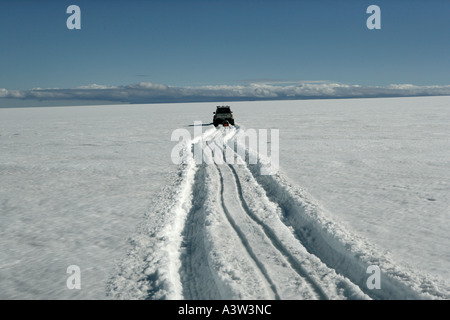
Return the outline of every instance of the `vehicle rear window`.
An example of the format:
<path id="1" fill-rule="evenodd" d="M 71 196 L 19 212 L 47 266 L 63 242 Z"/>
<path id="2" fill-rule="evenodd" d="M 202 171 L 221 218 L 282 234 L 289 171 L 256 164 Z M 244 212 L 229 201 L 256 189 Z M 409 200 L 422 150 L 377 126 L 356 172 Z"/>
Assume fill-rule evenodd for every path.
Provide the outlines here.
<path id="1" fill-rule="evenodd" d="M 229 113 L 231 112 L 229 108 L 218 108 L 216 112 L 219 113 Z"/>

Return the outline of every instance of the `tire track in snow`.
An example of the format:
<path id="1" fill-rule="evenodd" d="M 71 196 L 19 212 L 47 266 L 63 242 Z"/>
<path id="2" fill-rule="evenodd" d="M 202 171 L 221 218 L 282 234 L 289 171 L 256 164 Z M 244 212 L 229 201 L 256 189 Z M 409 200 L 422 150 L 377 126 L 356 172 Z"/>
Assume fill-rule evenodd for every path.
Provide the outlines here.
<path id="1" fill-rule="evenodd" d="M 288 227 L 281 222 L 277 215 L 277 208 L 281 211 L 276 203 L 272 203 L 265 195 L 264 190 L 253 178 L 246 165 L 242 161 L 240 165 L 227 164 L 227 173 L 233 178 L 233 182 L 236 186 L 236 191 L 239 202 L 245 213 L 252 221 L 260 227 L 271 244 L 283 257 L 287 265 L 298 274 L 305 284 L 299 289 L 297 298 L 320 299 L 367 299 L 368 297 L 362 293 L 358 287 L 343 277 L 336 274 L 333 269 L 327 268 L 317 257 L 310 255 Z M 259 211 L 264 216 L 273 216 L 267 221 L 262 221 L 265 219 L 257 215 Z M 225 159 L 225 151 L 229 152 L 230 147 L 225 144 L 222 151 Z M 246 185 L 247 191 L 245 195 L 243 189 L 241 181 Z M 247 204 L 246 198 L 250 200 L 251 206 Z M 231 149 L 235 156 L 238 156 L 235 151 Z M 302 292 L 309 292 L 305 295 L 301 295 Z"/>
<path id="2" fill-rule="evenodd" d="M 219 288 L 220 284 L 216 284 L 213 268 L 209 263 L 208 254 L 208 250 L 205 239 L 207 236 L 205 228 L 207 212 L 208 185 L 209 187 L 206 164 L 202 163 L 201 165 L 197 165 L 194 179 L 192 182 L 192 192 L 190 208 L 186 220 L 184 229 L 182 233 L 183 239 L 181 247 L 181 263 L 182 265 L 180 270 L 183 294 L 184 299 L 221 299 L 222 295 Z M 220 132 L 214 129 L 210 129 L 199 137 L 195 137 L 190 146 L 190 155 L 194 159 L 194 153 L 205 148 L 205 142 L 210 138 L 214 139 Z"/>
<path id="3" fill-rule="evenodd" d="M 232 214 L 230 212 L 227 208 L 225 201 L 224 194 L 224 183 L 222 171 L 216 166 L 217 169 L 220 176 L 220 188 L 221 204 L 223 209 L 230 224 L 240 239 L 242 244 L 250 257 L 252 258 L 259 269 L 264 276 L 265 279 L 269 285 L 274 294 L 275 297 L 278 301 L 280 298 L 279 294 L 277 291 L 276 287 L 268 273 L 268 272 L 264 265 L 257 256 L 254 251 L 245 234 L 241 229 L 236 223 L 233 218 Z"/>
<path id="4" fill-rule="evenodd" d="M 205 215 L 204 208 L 207 195 L 206 177 L 206 169 L 204 165 L 195 166 L 195 174 L 192 181 L 188 181 L 191 187 L 191 196 L 184 200 L 190 204 L 185 203 L 189 208 L 181 235 L 183 239 L 180 248 L 180 261 L 181 259 L 180 275 L 182 286 L 182 293 L 183 297 L 193 299 L 199 298 L 220 299 L 219 291 L 215 284 L 213 276 L 206 255 L 206 251 L 203 239 L 204 235 L 204 231 L 202 227 L 205 223 Z M 199 137 L 195 137 L 188 146 L 189 156 L 185 155 L 188 158 L 194 154 L 194 149 L 205 140 L 218 134 L 217 130 L 209 129 Z M 209 283 L 209 287 L 201 286 L 199 279 Z"/>
<path id="5" fill-rule="evenodd" d="M 268 239 L 258 241 L 266 237 L 261 227 L 249 218 L 247 213 L 243 209 L 235 223 L 243 230 L 240 237 L 227 218 L 221 203 L 227 204 L 227 212 L 231 215 L 230 204 L 241 203 L 236 185 L 231 192 L 220 191 L 237 183 L 229 166 L 222 166 L 228 173 L 223 175 L 215 165 L 203 165 L 192 166 L 192 160 L 179 167 L 179 175 L 174 183 L 180 187 L 170 187 L 157 204 L 156 215 L 150 214 L 151 223 L 143 226 L 143 230 L 135 238 L 133 249 L 122 265 L 118 273 L 110 283 L 110 292 L 115 298 L 158 299 L 276 299 L 316 299 L 317 295 L 308 282 L 297 273 Z M 205 133 L 202 139 L 195 139 L 188 148 L 192 153 L 195 143 L 202 143 L 201 148 L 207 148 L 203 140 L 226 132 L 214 129 Z M 242 235 L 251 236 L 254 229 L 258 235 L 256 243 L 244 240 Z M 239 131 L 235 129 L 227 136 L 231 138 Z M 226 195 L 232 195 L 231 201 L 225 200 Z M 253 257 L 248 254 L 248 247 L 253 253 Z M 242 244 L 248 242 L 247 248 Z M 266 255 L 268 249 L 272 252 Z"/>
<path id="6" fill-rule="evenodd" d="M 360 298 L 364 295 L 373 299 L 432 299 L 445 297 L 433 283 L 425 276 L 415 274 L 413 270 L 404 269 L 397 265 L 378 249 L 365 240 L 349 232 L 328 218 L 318 204 L 303 190 L 289 184 L 280 173 L 273 175 L 261 175 L 261 168 L 265 165 L 266 159 L 262 159 L 260 154 L 247 148 L 243 148 L 246 154 L 241 163 L 250 171 L 258 186 L 263 189 L 267 197 L 281 209 L 281 222 L 288 228 L 293 230 L 293 235 L 298 239 L 309 254 L 317 258 L 338 275 L 350 280 L 351 284 L 339 282 L 336 287 L 344 291 L 351 298 Z M 382 290 L 370 290 L 367 285 L 368 274 L 366 269 L 371 265 L 378 265 L 381 269 Z M 245 158 L 251 158 L 249 153 L 256 154 L 257 164 L 249 164 Z M 363 295 L 354 291 L 355 285 Z M 237 144 L 237 140 L 231 142 Z"/>
<path id="7" fill-rule="evenodd" d="M 320 287 L 314 284 L 314 280 L 308 278 L 302 268 L 295 262 L 282 245 L 272 234 L 270 234 L 264 224 L 259 222 L 248 207 L 242 195 L 239 179 L 236 173 L 230 165 L 215 165 L 221 177 L 220 181 L 222 205 L 229 221 L 240 238 L 244 246 L 249 254 L 254 260 L 270 285 L 277 298 L 286 299 L 327 299 L 327 295 L 322 291 Z M 217 143 L 217 141 L 212 141 L 216 146 L 215 151 L 220 150 L 225 160 L 225 148 Z M 237 133 L 235 128 L 234 134 L 231 138 Z"/>
<path id="8" fill-rule="evenodd" d="M 263 223 L 252 211 L 248 206 L 246 201 L 245 201 L 240 180 L 240 179 L 236 171 L 232 165 L 228 165 L 232 172 L 236 183 L 240 200 L 243 207 L 245 211 L 252 220 L 259 225 L 260 225 L 266 235 L 271 242 L 274 247 L 284 256 L 292 268 L 294 270 L 310 285 L 315 292 L 319 299 L 325 300 L 329 298 L 319 285 L 308 274 L 308 273 L 293 255 L 289 251 L 278 238 L 276 234 L 271 229 L 268 225 Z"/>
<path id="9" fill-rule="evenodd" d="M 266 234 L 276 248 L 284 255 L 291 266 L 300 276 L 304 278 L 315 292 L 319 299 L 368 299 L 368 297 L 361 291 L 359 287 L 352 283 L 347 279 L 335 273 L 334 269 L 329 268 L 321 262 L 319 258 L 309 253 L 300 241 L 296 238 L 292 229 L 285 225 L 282 221 L 281 210 L 277 204 L 271 201 L 266 197 L 264 189 L 255 181 L 245 165 L 234 165 L 230 168 L 235 174 L 235 179 L 238 181 L 241 200 L 247 208 L 246 211 L 256 223 L 260 224 Z"/>
<path id="10" fill-rule="evenodd" d="M 132 249 L 108 284 L 109 295 L 119 299 L 268 299 L 294 297 L 308 299 L 320 298 L 341 299 L 398 299 L 449 298 L 435 284 L 400 268 L 365 242 L 330 220 L 317 203 L 302 190 L 288 183 L 280 173 L 268 177 L 260 174 L 262 163 L 257 153 L 258 164 L 250 164 L 243 158 L 241 164 L 220 166 L 204 164 L 196 165 L 191 161 L 180 165 L 177 176 L 155 204 L 148 217 L 149 221 L 132 240 Z M 188 147 L 191 156 L 196 143 L 199 149 L 208 150 L 206 140 L 228 133 L 226 144 L 233 143 L 240 129 L 237 125 L 233 130 L 209 129 L 200 137 L 195 137 Z M 381 265 L 382 290 L 367 290 L 367 265 Z M 298 280 L 298 290 L 287 292 L 282 277 Z M 233 216 L 233 202 L 242 207 L 239 215 Z M 250 241 L 251 237 L 262 239 L 261 234 L 265 236 L 264 245 Z M 275 273 L 273 268 L 284 268 L 283 272 Z M 234 191 L 225 191 L 226 186 L 234 186 Z M 233 223 L 228 219 L 226 211 L 233 219 Z M 247 158 L 251 151 L 245 148 Z M 266 252 L 262 252 L 261 248 L 267 248 Z M 278 255 L 279 261 L 272 259 Z M 229 194 L 232 199 L 225 199 Z"/>
<path id="11" fill-rule="evenodd" d="M 219 165 L 210 163 L 210 165 L 204 165 L 200 168 L 215 169 L 219 175 L 218 190 L 220 197 L 220 204 L 227 221 L 239 239 L 241 249 L 236 248 L 236 252 L 243 251 L 254 261 L 254 270 L 247 270 L 252 273 L 260 273 L 263 277 L 266 284 L 273 292 L 273 298 L 280 299 L 320 299 L 337 298 L 341 299 L 352 298 L 362 299 L 367 298 L 347 280 L 337 276 L 327 270 L 318 275 L 329 283 L 323 287 L 329 291 L 324 291 L 314 278 L 294 256 L 292 246 L 286 245 L 283 240 L 278 239 L 270 227 L 259 220 L 249 207 L 245 200 L 239 175 L 234 167 L 230 165 Z M 185 272 L 187 276 L 184 277 L 185 297 L 190 298 L 208 298 L 217 296 L 210 293 L 207 295 L 203 292 L 205 287 L 211 287 L 211 279 L 204 275 L 210 274 L 217 279 L 218 270 L 214 270 L 214 266 L 208 266 L 208 248 L 203 248 L 203 256 L 187 251 Z M 190 218 L 187 219 L 186 227 L 197 229 L 187 236 L 187 242 L 194 243 L 199 242 L 191 235 L 203 233 L 204 224 L 198 220 L 190 222 Z M 212 141 L 202 143 L 202 148 L 211 150 L 210 156 L 214 156 L 214 152 L 220 150 L 223 156 L 225 149 L 219 147 L 214 139 L 227 131 L 218 130 L 213 136 Z M 199 188 L 204 188 L 217 180 L 198 179 Z M 230 140 L 235 136 L 238 130 L 234 129 L 227 135 Z M 202 199 L 204 192 L 194 192 L 194 198 Z M 192 210 L 189 216 L 194 217 L 199 214 L 198 210 Z M 219 279 L 218 291 L 225 286 Z M 193 206 L 199 209 L 206 204 L 200 200 L 201 206 Z M 317 267 L 317 263 L 310 265 L 310 269 Z M 252 196 L 254 202 L 262 199 Z M 210 243 L 215 240 L 209 239 L 205 243 Z M 218 246 L 222 251 L 226 246 Z M 232 237 L 229 231 L 225 236 Z M 214 144 L 219 148 L 210 148 Z"/>
<path id="12" fill-rule="evenodd" d="M 219 290 L 215 282 L 207 256 L 207 250 L 204 243 L 205 231 L 203 227 L 205 224 L 206 215 L 204 211 L 205 202 L 207 195 L 205 179 L 206 170 L 203 165 L 197 171 L 194 180 L 192 192 L 195 196 L 192 199 L 192 207 L 188 214 L 183 232 L 182 255 L 181 281 L 183 284 L 183 297 L 187 299 L 221 299 Z M 208 286 L 203 284 L 208 282 Z"/>
<path id="13" fill-rule="evenodd" d="M 223 186 L 219 170 L 215 166 L 204 163 L 198 166 L 192 190 L 192 205 L 187 218 L 183 234 L 184 238 L 182 248 L 183 253 L 181 257 L 182 265 L 180 270 L 183 289 L 183 295 L 185 299 L 273 299 L 278 297 L 272 291 L 263 271 L 242 242 L 241 238 L 236 234 L 232 224 L 226 217 L 228 209 L 223 205 Z M 206 151 L 208 140 L 204 135 L 202 139 L 194 142 L 197 146 L 192 145 L 192 151 L 201 149 Z M 210 137 L 214 138 L 222 132 L 217 129 Z"/>

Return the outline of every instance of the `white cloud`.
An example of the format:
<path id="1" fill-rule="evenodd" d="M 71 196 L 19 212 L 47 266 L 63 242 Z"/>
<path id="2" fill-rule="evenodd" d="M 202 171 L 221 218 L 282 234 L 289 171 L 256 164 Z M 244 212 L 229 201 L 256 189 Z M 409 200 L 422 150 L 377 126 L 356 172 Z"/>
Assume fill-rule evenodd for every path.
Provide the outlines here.
<path id="1" fill-rule="evenodd" d="M 76 87 L 76 89 L 94 89 L 92 90 L 101 89 L 111 89 L 118 88 L 113 86 L 108 86 L 95 84 L 91 84 L 91 85 Z"/>
<path id="2" fill-rule="evenodd" d="M 178 87 L 146 82 L 121 86 L 108 86 L 95 84 L 69 89 L 47 88 L 49 89 L 37 88 L 29 90 L 14 90 L 0 89 L 0 98 L 36 100 L 64 100 L 68 101 L 72 100 L 107 101 L 123 103 L 181 102 L 206 101 L 241 100 L 287 99 L 338 98 L 411 96 L 436 95 L 450 95 L 450 85 L 438 86 L 418 86 L 410 84 L 393 84 L 386 86 L 366 86 L 335 83 L 302 81 L 298 83 L 284 86 L 264 83 L 252 83 L 245 85 L 209 85 L 194 87 Z"/>

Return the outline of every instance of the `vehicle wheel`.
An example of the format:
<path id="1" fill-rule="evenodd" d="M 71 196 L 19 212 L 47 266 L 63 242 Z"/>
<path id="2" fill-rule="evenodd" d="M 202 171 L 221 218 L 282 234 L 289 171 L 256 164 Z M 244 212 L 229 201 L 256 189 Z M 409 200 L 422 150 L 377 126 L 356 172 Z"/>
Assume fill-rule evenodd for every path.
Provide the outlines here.
<path id="1" fill-rule="evenodd" d="M 230 120 L 230 124 L 234 126 L 235 122 L 234 124 L 234 120 Z"/>

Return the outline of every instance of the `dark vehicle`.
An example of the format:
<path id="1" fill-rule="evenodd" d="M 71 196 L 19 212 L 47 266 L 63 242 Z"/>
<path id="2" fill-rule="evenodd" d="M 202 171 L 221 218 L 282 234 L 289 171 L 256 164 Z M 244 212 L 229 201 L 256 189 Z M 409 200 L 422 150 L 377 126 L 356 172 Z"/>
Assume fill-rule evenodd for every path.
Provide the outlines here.
<path id="1" fill-rule="evenodd" d="M 231 125 L 234 125 L 234 119 L 232 113 L 232 112 L 229 106 L 217 106 L 216 111 L 215 113 L 214 111 L 213 122 L 213 123 L 216 128 L 219 124 L 223 124 L 222 125 L 226 122 Z"/>

